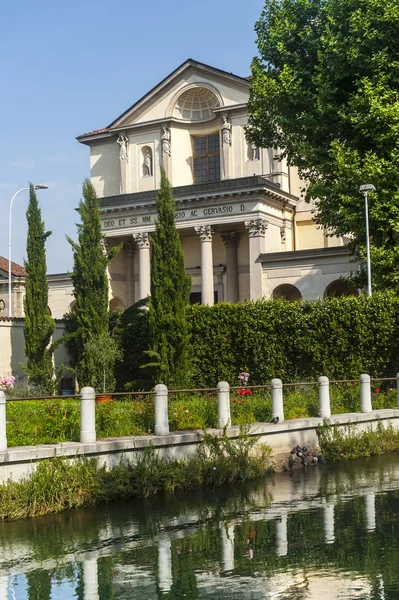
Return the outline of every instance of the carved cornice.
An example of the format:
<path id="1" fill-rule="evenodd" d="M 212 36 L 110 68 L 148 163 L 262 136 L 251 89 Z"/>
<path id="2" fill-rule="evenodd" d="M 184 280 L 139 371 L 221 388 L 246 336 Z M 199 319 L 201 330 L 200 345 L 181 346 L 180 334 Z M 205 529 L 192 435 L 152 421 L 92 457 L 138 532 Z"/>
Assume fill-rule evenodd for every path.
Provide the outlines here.
<path id="1" fill-rule="evenodd" d="M 222 240 L 226 247 L 227 248 L 237 248 L 239 243 L 240 238 L 240 234 L 237 232 L 234 231 L 230 232 L 226 232 L 221 234 L 221 236 Z"/>
<path id="2" fill-rule="evenodd" d="M 148 232 L 139 232 L 141 233 L 134 234 L 133 237 L 136 242 L 139 249 L 149 249 L 150 247 L 149 234 Z"/>
<path id="3" fill-rule="evenodd" d="M 245 227 L 248 229 L 249 237 L 256 237 L 264 235 L 268 227 L 268 221 L 263 218 L 254 219 L 245 222 Z"/>
<path id="4" fill-rule="evenodd" d="M 215 228 L 211 225 L 206 225 L 202 226 L 199 226 L 194 228 L 196 232 L 200 237 L 201 242 L 208 241 L 212 241 L 212 235 L 215 231 Z"/>

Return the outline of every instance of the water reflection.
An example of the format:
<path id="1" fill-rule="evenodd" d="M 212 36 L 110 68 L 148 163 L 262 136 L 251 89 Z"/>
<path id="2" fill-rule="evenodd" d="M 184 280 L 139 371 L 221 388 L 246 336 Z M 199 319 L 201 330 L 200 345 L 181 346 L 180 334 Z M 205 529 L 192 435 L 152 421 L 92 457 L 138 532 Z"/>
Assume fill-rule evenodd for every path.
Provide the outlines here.
<path id="1" fill-rule="evenodd" d="M 148 501 L 134 502 L 75 512 L 28 521 L 2 524 L 0 528 L 0 599 L 15 600 L 106 600 L 139 598 L 143 600 L 214 599 L 237 598 L 241 600 L 274 598 L 283 600 L 344 599 L 360 598 L 369 600 L 399 598 L 399 466 L 396 454 L 344 465 L 322 465 L 272 476 L 248 484 Z"/>

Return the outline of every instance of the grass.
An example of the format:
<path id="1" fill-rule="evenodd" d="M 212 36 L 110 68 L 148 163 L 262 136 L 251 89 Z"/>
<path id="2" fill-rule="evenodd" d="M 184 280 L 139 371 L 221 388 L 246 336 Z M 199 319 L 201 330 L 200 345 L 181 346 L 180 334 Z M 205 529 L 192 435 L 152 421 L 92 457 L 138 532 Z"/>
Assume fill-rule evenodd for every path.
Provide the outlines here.
<path id="1" fill-rule="evenodd" d="M 379 421 L 375 430 L 371 426 L 364 430 L 360 430 L 355 424 L 350 424 L 346 426 L 332 425 L 327 419 L 324 424 L 319 426 L 317 432 L 320 447 L 323 454 L 329 461 L 349 460 L 383 454 L 399 450 L 399 430 L 395 430 L 390 422 L 386 428 Z"/>
<path id="2" fill-rule="evenodd" d="M 41 401 L 7 402 L 7 437 L 9 446 L 31 445 L 55 443 L 69 441 L 79 441 L 80 433 L 80 403 L 78 399 Z M 98 439 L 136 435 L 148 435 L 154 432 L 154 400 L 152 396 L 137 396 L 133 398 L 128 396 L 120 399 L 96 404 L 96 426 Z M 217 394 L 181 393 L 169 395 L 169 423 L 171 432 L 212 428 L 217 428 Z M 255 422 L 270 422 L 272 405 L 270 388 L 254 390 L 252 395 L 240 396 L 236 390 L 231 391 L 231 406 L 232 424 L 237 425 Z M 318 395 L 317 386 L 304 386 L 299 385 L 284 389 L 284 404 L 285 420 L 305 417 L 313 417 L 318 415 Z M 358 384 L 331 385 L 330 392 L 332 414 L 360 411 L 360 392 Z M 397 390 L 380 391 L 376 386 L 372 393 L 372 401 L 374 409 L 392 408 L 397 406 Z"/>
<path id="3" fill-rule="evenodd" d="M 170 493 L 177 490 L 198 488 L 203 486 L 212 488 L 229 482 L 246 480 L 264 475 L 269 469 L 270 448 L 263 444 L 257 444 L 258 438 L 249 435 L 245 428 L 241 428 L 239 438 L 229 439 L 224 432 L 220 438 L 206 434 L 194 457 L 179 461 L 160 457 L 151 445 L 144 451 L 136 464 L 119 462 L 119 465 L 108 470 L 104 467 L 99 468 L 97 460 L 83 457 L 77 457 L 71 461 L 63 458 L 44 460 L 39 463 L 35 472 L 18 482 L 10 480 L 0 486 L 0 520 L 12 520 L 38 516 L 118 500 L 137 497 L 146 497 L 161 493 Z"/>

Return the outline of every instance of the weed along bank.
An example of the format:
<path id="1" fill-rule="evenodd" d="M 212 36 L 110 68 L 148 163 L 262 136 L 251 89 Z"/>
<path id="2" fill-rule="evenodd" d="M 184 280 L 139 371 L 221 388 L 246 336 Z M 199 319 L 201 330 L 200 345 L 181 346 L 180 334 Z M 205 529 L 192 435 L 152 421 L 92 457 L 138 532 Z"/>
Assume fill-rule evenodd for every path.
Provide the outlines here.
<path id="1" fill-rule="evenodd" d="M 385 395 L 366 374 L 358 380 L 330 382 L 327 377 L 320 377 L 318 381 L 299 384 L 284 384 L 278 379 L 273 379 L 270 385 L 232 387 L 226 382 L 221 382 L 214 388 L 190 391 L 195 394 L 202 393 L 201 403 L 190 400 L 187 390 L 169 390 L 159 383 L 152 392 L 133 392 L 120 399 L 117 394 L 106 398 L 96 397 L 93 388 L 84 388 L 79 396 L 44 399 L 6 399 L 5 392 L 0 392 L 0 480 L 3 484 L 24 485 L 33 477 L 51 477 L 51 469 L 79 469 L 88 469 L 91 478 L 103 481 L 109 495 L 103 491 L 72 503 L 55 507 L 55 511 L 131 495 L 148 495 L 158 491 L 211 485 L 258 476 L 270 470 L 272 456 L 285 454 L 287 461 L 282 462 L 288 469 L 288 456 L 294 446 L 315 448 L 321 445 L 324 453 L 329 442 L 342 445 L 348 437 L 353 441 L 356 437 L 374 432 L 381 437 L 380 452 L 399 449 L 399 409 L 397 388 L 390 388 Z M 46 428 L 53 418 L 55 430 L 50 434 L 36 430 L 36 435 L 42 435 L 34 445 L 33 433 L 23 430 L 24 405 L 31 416 L 33 405 L 47 417 Z M 135 409 L 142 417 L 145 409 L 152 415 L 146 417 L 153 427 L 140 435 L 128 435 L 117 428 L 117 414 L 126 423 Z M 336 386 L 346 384 L 356 407 L 356 412 L 337 412 Z M 294 406 L 290 395 L 294 386 L 300 386 L 304 398 L 308 397 L 308 415 L 291 419 L 293 409 L 298 411 L 297 395 Z M 157 482 L 140 488 L 137 483 L 140 474 L 152 465 L 158 469 Z M 194 428 L 199 417 L 194 415 L 197 406 L 207 407 L 212 427 Z M 255 422 L 251 412 L 256 410 L 251 402 L 261 405 L 265 420 Z M 118 477 L 126 478 L 125 485 L 117 486 Z M 181 426 L 188 425 L 186 430 L 179 429 L 179 418 L 184 418 Z M 374 444 L 368 454 L 378 453 Z M 93 458 L 98 459 L 94 464 L 85 460 Z M 395 379 L 384 382 L 392 386 Z M 333 459 L 340 456 L 339 448 Z M 323 434 L 320 442 L 320 426 Z"/>

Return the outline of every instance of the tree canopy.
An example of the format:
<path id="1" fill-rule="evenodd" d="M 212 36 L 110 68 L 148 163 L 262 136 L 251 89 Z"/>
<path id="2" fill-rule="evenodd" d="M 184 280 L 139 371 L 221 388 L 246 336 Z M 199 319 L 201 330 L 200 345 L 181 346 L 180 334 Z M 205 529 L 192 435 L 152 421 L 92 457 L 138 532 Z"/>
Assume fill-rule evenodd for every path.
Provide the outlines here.
<path id="1" fill-rule="evenodd" d="M 383 288 L 399 287 L 399 5 L 395 0 L 268 0 L 256 25 L 259 55 L 252 63 L 252 84 L 250 93 L 248 138 L 261 147 L 274 147 L 277 154 L 286 156 L 289 164 L 297 167 L 306 187 L 305 196 L 315 207 L 315 221 L 328 228 L 331 234 L 349 236 L 352 240 L 349 245 L 358 258 L 365 257 L 365 227 L 363 198 L 359 193 L 359 185 L 373 183 L 377 191 L 369 196 L 369 205 L 373 283 Z"/>

